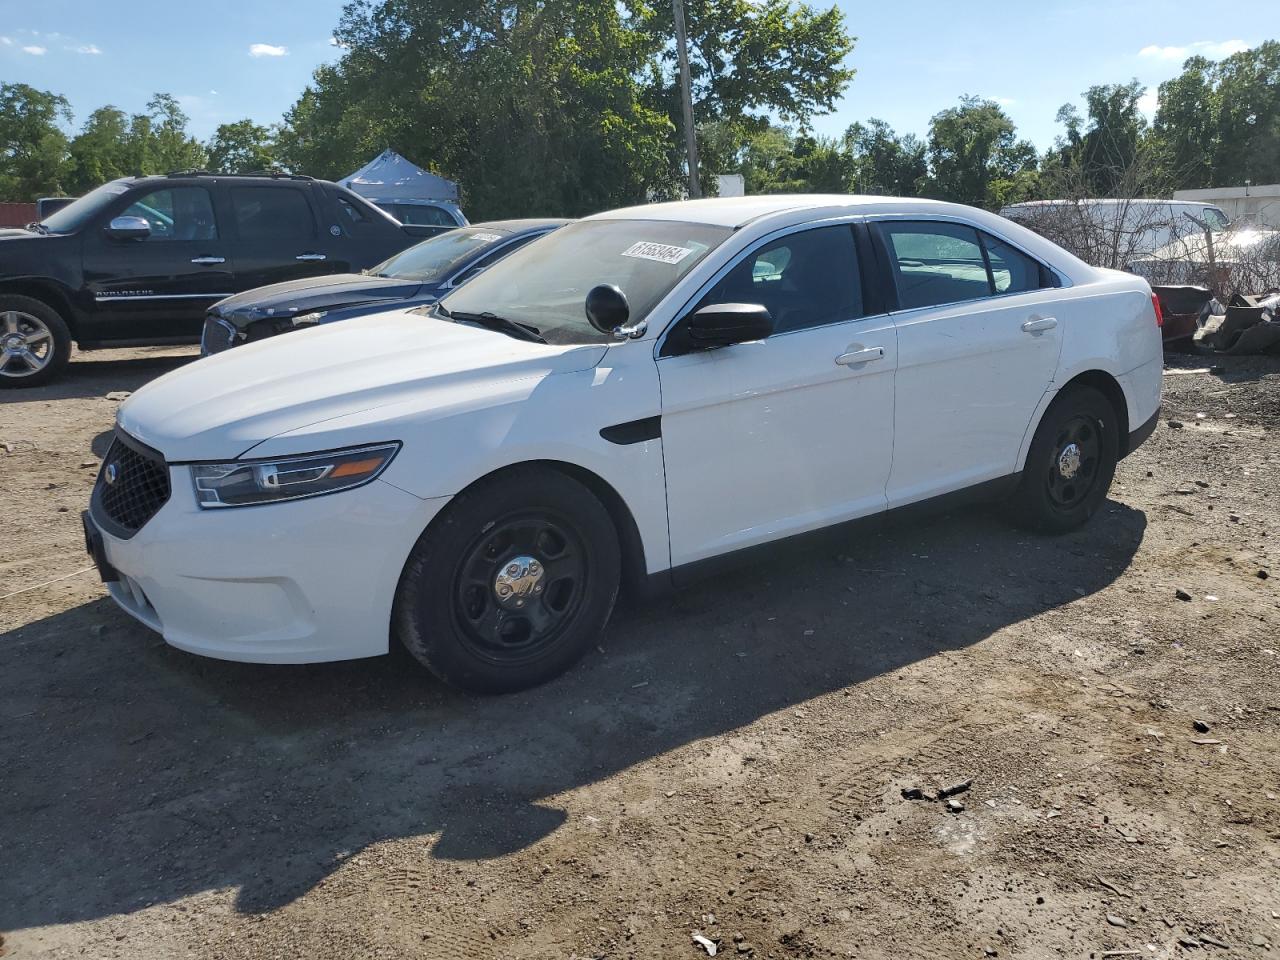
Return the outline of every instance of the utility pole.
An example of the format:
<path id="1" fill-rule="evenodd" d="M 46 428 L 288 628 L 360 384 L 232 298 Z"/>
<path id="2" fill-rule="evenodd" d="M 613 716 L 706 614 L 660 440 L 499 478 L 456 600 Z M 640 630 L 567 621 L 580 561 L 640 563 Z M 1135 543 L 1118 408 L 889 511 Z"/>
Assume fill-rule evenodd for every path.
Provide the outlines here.
<path id="1" fill-rule="evenodd" d="M 694 199 L 700 198 L 701 194 L 698 176 L 698 164 L 696 136 L 693 120 L 690 73 L 688 60 L 686 26 L 684 17 L 683 0 L 672 0 L 676 35 L 677 50 L 680 74 L 682 104 L 684 128 L 686 143 L 689 180 L 689 198 Z"/>

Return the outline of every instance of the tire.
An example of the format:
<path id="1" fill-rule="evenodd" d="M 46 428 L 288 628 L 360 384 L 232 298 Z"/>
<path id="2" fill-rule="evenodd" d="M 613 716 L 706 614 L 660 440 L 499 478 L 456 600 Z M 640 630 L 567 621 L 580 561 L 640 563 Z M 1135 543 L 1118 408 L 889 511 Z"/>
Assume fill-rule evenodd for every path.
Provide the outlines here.
<path id="1" fill-rule="evenodd" d="M 52 308 L 40 300 L 20 295 L 0 294 L 0 388 L 35 387 L 51 381 L 60 374 L 70 360 L 72 344 L 70 331 L 62 317 Z"/>
<path id="2" fill-rule="evenodd" d="M 401 575 L 393 611 L 393 630 L 410 653 L 447 684 L 476 693 L 507 693 L 539 685 L 569 669 L 597 641 L 613 610 L 620 584 L 621 554 L 616 530 L 606 508 L 586 487 L 551 468 L 521 467 L 480 482 L 457 496 L 418 539 Z"/>
<path id="3" fill-rule="evenodd" d="M 1102 393 L 1091 387 L 1081 385 L 1067 388 L 1049 405 L 1037 429 L 1029 449 L 1021 480 L 1012 502 L 1015 519 L 1024 526 L 1046 533 L 1064 533 L 1080 528 L 1090 519 L 1107 496 L 1119 456 L 1119 422 L 1112 405 Z"/>

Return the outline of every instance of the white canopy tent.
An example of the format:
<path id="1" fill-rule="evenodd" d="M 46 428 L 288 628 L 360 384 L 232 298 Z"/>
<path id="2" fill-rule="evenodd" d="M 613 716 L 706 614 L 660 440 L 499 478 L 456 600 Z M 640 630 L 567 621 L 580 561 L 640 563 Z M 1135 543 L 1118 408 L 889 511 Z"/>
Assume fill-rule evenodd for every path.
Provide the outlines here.
<path id="1" fill-rule="evenodd" d="M 363 167 L 341 180 L 341 184 L 361 196 L 374 203 L 446 202 L 456 204 L 458 197 L 458 185 L 422 169 L 394 151 L 388 149 Z"/>

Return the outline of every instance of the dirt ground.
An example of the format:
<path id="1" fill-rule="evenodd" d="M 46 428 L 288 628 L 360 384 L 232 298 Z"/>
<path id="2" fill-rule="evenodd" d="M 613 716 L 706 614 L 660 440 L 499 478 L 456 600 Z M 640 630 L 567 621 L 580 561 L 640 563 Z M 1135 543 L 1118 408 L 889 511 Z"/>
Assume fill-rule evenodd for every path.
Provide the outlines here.
<path id="1" fill-rule="evenodd" d="M 698 958 L 703 935 L 725 956 L 886 958 L 1280 956 L 1280 359 L 1169 358 L 1164 421 L 1151 441 L 1121 465 L 1111 501 L 1085 531 L 1056 539 L 1027 536 L 985 511 L 904 525 L 711 581 L 652 608 L 620 611 L 598 650 L 562 680 L 522 695 L 475 700 L 440 687 L 406 655 L 314 667 L 246 666 L 199 659 L 172 649 L 112 606 L 83 556 L 79 520 L 118 405 L 110 398 L 190 359 L 189 350 L 81 354 L 60 385 L 0 394 L 0 483 L 5 519 L 0 551 L 0 925 L 6 956 L 125 958 Z M 902 796 L 963 781 L 973 785 L 947 802 Z"/>

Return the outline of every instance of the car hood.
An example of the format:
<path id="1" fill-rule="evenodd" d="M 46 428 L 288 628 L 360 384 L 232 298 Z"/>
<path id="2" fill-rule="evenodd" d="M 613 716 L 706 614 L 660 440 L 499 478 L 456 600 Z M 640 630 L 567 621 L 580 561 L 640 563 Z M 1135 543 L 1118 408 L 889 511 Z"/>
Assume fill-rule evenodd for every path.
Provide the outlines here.
<path id="1" fill-rule="evenodd" d="M 171 461 L 235 459 L 267 439 L 327 420 L 409 402 L 422 408 L 424 417 L 446 415 L 446 409 L 459 405 L 469 408 L 489 402 L 512 382 L 593 368 L 608 349 L 603 345 L 547 345 L 519 340 L 497 332 L 397 309 L 264 340 L 203 359 L 158 378 L 134 393 L 118 410 L 118 425 L 129 434 L 163 453 Z M 353 442 L 368 442 L 400 438 L 369 435 Z"/>
<path id="2" fill-rule="evenodd" d="M 229 297 L 212 306 L 210 312 L 241 328 L 268 317 L 288 317 L 311 312 L 385 301 L 390 305 L 428 291 L 433 287 L 420 281 L 352 274 L 339 274 L 328 276 L 299 279 L 265 286 Z"/>

